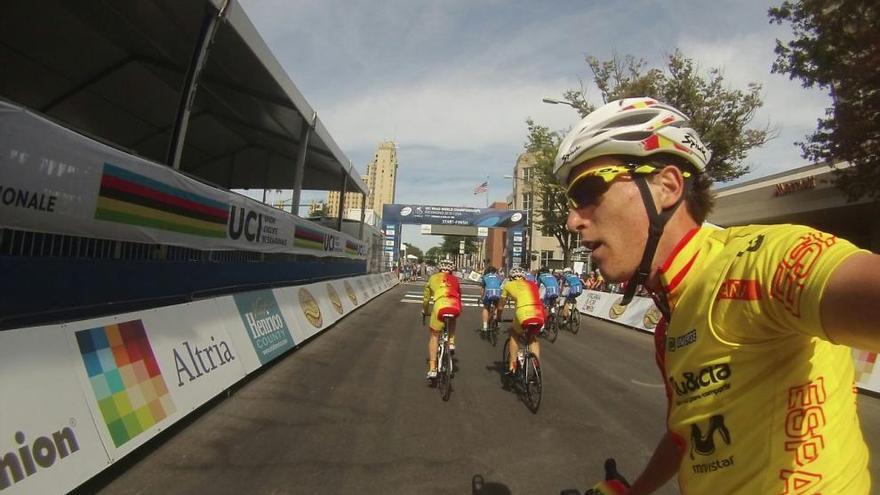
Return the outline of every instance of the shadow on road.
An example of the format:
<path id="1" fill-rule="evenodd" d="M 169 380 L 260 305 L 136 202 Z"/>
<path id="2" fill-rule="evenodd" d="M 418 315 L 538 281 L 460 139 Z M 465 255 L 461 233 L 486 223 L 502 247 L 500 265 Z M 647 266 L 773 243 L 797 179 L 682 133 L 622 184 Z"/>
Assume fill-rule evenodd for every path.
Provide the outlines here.
<path id="1" fill-rule="evenodd" d="M 482 475 L 477 474 L 472 477 L 472 495 L 511 495 L 512 493 L 507 486 L 501 483 L 490 481 L 485 481 Z"/>

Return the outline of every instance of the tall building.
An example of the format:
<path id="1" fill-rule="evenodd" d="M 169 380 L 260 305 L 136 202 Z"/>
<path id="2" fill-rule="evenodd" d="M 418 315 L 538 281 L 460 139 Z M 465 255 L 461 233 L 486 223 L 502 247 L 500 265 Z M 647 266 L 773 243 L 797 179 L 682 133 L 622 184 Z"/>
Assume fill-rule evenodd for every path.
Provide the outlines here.
<path id="1" fill-rule="evenodd" d="M 513 191 L 510 207 L 527 211 L 529 220 L 527 228 L 528 238 L 526 249 L 530 251 L 529 264 L 532 269 L 541 266 L 548 266 L 554 268 L 562 268 L 564 253 L 556 238 L 552 236 L 544 236 L 540 227 L 542 199 L 537 180 L 536 158 L 530 153 L 523 153 L 518 157 L 513 172 Z M 577 246 L 576 237 L 572 236 L 572 248 Z"/>
<path id="2" fill-rule="evenodd" d="M 371 210 L 380 216 L 384 205 L 394 203 L 398 162 L 395 143 L 390 141 L 380 143 L 373 158 L 368 164 L 366 173 L 363 177 L 369 192 L 366 199 L 366 210 Z M 346 210 L 361 209 L 361 195 L 357 193 L 346 193 L 343 206 L 344 216 L 349 217 Z M 328 216 L 338 216 L 340 191 L 329 191 L 328 196 Z"/>
<path id="3" fill-rule="evenodd" d="M 325 211 L 325 215 L 334 218 L 338 217 L 339 211 L 339 203 L 340 191 L 329 191 Z M 343 205 L 343 213 L 354 208 L 361 208 L 362 195 L 357 192 L 346 192 Z"/>

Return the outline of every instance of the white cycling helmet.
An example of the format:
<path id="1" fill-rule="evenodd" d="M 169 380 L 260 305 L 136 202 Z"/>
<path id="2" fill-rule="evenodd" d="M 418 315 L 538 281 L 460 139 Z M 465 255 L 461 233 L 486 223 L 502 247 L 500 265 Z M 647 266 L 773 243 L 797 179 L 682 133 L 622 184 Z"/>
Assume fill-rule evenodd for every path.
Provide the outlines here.
<path id="1" fill-rule="evenodd" d="M 568 273 L 572 273 L 572 269 L 570 267 L 566 267 L 563 269 L 563 273 L 568 274 Z"/>
<path id="2" fill-rule="evenodd" d="M 711 153 L 690 126 L 690 119 L 677 109 L 648 97 L 639 97 L 612 101 L 597 109 L 585 117 L 569 132 L 560 145 L 554 167 L 554 174 L 563 185 L 574 167 L 592 158 L 610 155 L 621 155 L 643 157 L 659 153 L 669 153 L 683 158 L 702 172 L 711 158 Z"/>
<path id="3" fill-rule="evenodd" d="M 454 270 L 454 264 L 451 260 L 445 259 L 439 261 L 438 266 L 439 270 L 444 271 L 448 271 L 450 272 Z"/>
<path id="4" fill-rule="evenodd" d="M 525 274 L 524 268 L 517 266 L 510 268 L 508 275 L 509 279 L 514 279 L 523 278 Z"/>

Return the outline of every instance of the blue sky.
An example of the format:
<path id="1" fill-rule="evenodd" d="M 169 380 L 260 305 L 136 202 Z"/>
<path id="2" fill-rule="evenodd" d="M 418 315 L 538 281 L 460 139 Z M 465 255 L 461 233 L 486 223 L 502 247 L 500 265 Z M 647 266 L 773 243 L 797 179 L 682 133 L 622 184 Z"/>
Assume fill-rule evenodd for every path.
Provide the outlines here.
<path id="1" fill-rule="evenodd" d="M 239 0 L 247 14 L 285 70 L 321 118 L 343 151 L 362 174 L 379 141 L 391 139 L 398 143 L 399 170 L 396 202 L 483 207 L 485 195 L 473 196 L 473 188 L 489 177 L 491 201 L 503 201 L 512 189 L 507 178 L 523 148 L 528 117 L 559 131 L 574 125 L 579 116 L 567 106 L 542 104 L 542 97 L 560 97 L 565 90 L 584 86 L 591 101 L 599 103 L 599 92 L 593 87 L 584 56 L 593 55 L 604 61 L 615 54 L 646 58 L 652 66 L 661 66 L 666 55 L 679 48 L 703 68 L 721 67 L 730 85 L 743 90 L 751 80 L 763 84 L 764 106 L 754 118 L 753 126 L 775 125 L 780 136 L 745 159 L 753 171 L 740 181 L 760 177 L 806 164 L 793 143 L 811 131 L 831 101 L 823 91 L 802 89 L 800 83 L 770 72 L 776 39 L 790 39 L 790 27 L 771 25 L 767 16 L 768 2 L 751 0 L 677 1 L 650 1 L 390 0 L 377 1 L 347 0 Z M 416 226 L 404 230 L 404 241 L 426 248 L 439 242 L 439 238 L 418 235 Z M 304 193 L 304 199 L 324 198 L 326 193 Z"/>

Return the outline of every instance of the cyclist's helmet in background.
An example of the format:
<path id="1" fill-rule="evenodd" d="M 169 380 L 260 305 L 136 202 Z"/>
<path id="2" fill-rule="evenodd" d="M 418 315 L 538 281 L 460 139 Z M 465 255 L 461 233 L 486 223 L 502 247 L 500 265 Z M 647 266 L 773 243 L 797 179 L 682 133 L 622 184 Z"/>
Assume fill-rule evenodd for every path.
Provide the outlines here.
<path id="1" fill-rule="evenodd" d="M 438 269 L 442 271 L 446 271 L 451 272 L 454 270 L 454 264 L 451 260 L 445 259 L 444 260 L 440 260 L 438 264 Z"/>
<path id="2" fill-rule="evenodd" d="M 523 278 L 525 274 L 525 272 L 523 268 L 518 266 L 515 266 L 510 269 L 508 273 L 508 277 L 511 279 L 516 279 Z"/>
<path id="3" fill-rule="evenodd" d="M 487 270 L 486 268 L 486 273 L 490 273 L 489 274 L 493 273 L 497 273 L 497 268 L 493 266 L 488 266 Z"/>
<path id="4" fill-rule="evenodd" d="M 666 153 L 682 157 L 694 166 L 697 172 L 702 172 L 711 158 L 711 153 L 690 126 L 690 119 L 677 109 L 648 97 L 639 97 L 612 101 L 594 111 L 581 120 L 568 134 L 560 144 L 553 171 L 560 183 L 565 184 L 572 169 L 576 166 L 590 159 L 602 156 L 613 155 L 644 157 L 660 153 Z"/>
<path id="5" fill-rule="evenodd" d="M 566 274 L 572 273 L 572 269 L 570 267 L 566 267 L 563 269 L 563 273 Z"/>

